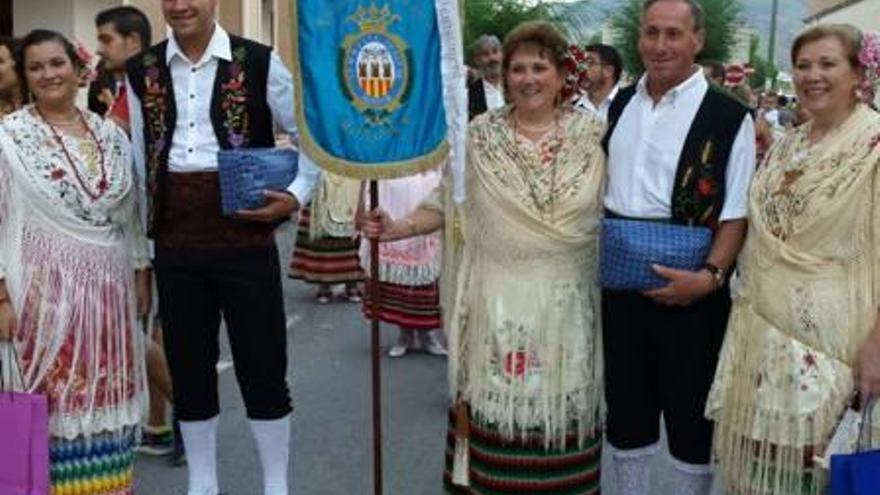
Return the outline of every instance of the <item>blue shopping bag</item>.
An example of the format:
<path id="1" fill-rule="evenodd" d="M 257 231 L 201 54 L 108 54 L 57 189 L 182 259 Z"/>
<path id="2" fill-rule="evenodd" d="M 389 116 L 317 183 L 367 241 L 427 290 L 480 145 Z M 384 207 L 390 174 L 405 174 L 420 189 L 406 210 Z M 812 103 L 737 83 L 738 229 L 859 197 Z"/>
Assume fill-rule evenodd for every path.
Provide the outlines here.
<path id="1" fill-rule="evenodd" d="M 857 451 L 851 454 L 839 454 L 831 456 L 830 470 L 831 478 L 831 495 L 880 495 L 880 450 L 871 450 L 873 446 L 872 437 L 872 413 L 877 400 L 871 399 L 867 404 L 864 409 Z"/>

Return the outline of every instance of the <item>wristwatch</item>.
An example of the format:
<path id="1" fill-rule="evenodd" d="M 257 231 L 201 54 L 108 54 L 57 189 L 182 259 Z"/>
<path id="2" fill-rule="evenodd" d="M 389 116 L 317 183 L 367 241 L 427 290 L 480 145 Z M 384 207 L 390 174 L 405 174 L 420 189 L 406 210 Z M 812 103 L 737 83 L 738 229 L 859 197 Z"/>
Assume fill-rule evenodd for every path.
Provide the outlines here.
<path id="1" fill-rule="evenodd" d="M 725 279 L 725 270 L 711 263 L 707 262 L 703 264 L 702 268 L 708 271 L 712 277 L 716 287 L 716 289 L 722 287 L 724 283 Z"/>

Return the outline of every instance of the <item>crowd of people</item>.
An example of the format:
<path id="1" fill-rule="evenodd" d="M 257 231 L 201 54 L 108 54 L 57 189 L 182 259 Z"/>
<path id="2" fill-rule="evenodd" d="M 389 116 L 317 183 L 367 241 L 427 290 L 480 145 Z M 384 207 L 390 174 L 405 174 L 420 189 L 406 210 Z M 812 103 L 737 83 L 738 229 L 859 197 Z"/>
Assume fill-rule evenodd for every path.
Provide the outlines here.
<path id="1" fill-rule="evenodd" d="M 297 240 L 286 275 L 317 286 L 316 303 L 330 304 L 337 284 L 347 302 L 362 303 L 364 315 L 400 327 L 389 357 L 400 357 L 417 348 L 448 359 L 449 405 L 443 488 L 447 493 L 599 494 L 603 444 L 610 446 L 612 482 L 623 495 L 651 494 L 664 422 L 671 462 L 660 464 L 679 495 L 708 495 L 716 472 L 727 495 L 820 495 L 828 492 L 828 471 L 815 462 L 847 407 L 865 407 L 880 394 L 880 115 L 872 105 L 880 79 L 880 41 L 848 25 L 817 25 L 801 31 L 791 48 L 797 111 L 771 91 L 753 108 L 723 87 L 723 66 L 697 63 L 708 29 L 703 11 L 695 0 L 645 0 L 637 45 L 645 72 L 626 85 L 620 54 L 603 43 L 576 48 L 549 22 L 526 22 L 505 36 L 481 35 L 472 48 L 464 202 L 453 201 L 449 173 L 437 171 L 380 183 L 380 208 L 368 212 L 368 193 L 360 182 L 322 172 L 301 152 L 298 175 L 285 191 L 266 191 L 265 205 L 224 217 L 220 202 L 217 151 L 297 144 L 292 76 L 272 48 L 228 33 L 216 22 L 217 0 L 161 2 L 170 37 L 152 46 L 148 18 L 134 7 L 109 8 L 95 18 L 101 64 L 88 92 L 88 110 L 76 105 L 86 66 L 75 45 L 60 33 L 37 28 L 18 40 L 0 39 L 0 339 L 19 351 L 22 389 L 48 397 L 52 494 L 98 495 L 134 493 L 134 450 L 170 455 L 174 464 L 188 463 L 188 495 L 218 495 L 217 449 L 219 328 L 225 322 L 237 378 L 263 469 L 263 495 L 288 495 L 291 397 L 287 382 L 287 332 L 275 228 L 298 212 Z M 612 225 L 690 226 L 708 232 L 707 254 L 694 269 L 650 266 L 661 285 L 637 290 L 603 282 L 603 236 Z M 360 292 L 371 262 L 378 262 L 382 300 L 376 308 Z M 379 260 L 370 260 L 368 244 L 380 240 Z"/>

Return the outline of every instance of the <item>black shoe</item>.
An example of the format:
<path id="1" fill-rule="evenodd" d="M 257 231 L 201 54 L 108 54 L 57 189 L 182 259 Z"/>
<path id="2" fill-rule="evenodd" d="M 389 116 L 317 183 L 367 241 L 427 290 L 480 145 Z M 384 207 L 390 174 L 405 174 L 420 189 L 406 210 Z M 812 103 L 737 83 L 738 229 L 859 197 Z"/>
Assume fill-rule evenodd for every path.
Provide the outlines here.
<path id="1" fill-rule="evenodd" d="M 169 458 L 169 464 L 173 467 L 179 467 L 185 465 L 187 462 L 184 446 L 180 430 L 179 423 L 175 417 L 173 420 L 173 448 Z"/>

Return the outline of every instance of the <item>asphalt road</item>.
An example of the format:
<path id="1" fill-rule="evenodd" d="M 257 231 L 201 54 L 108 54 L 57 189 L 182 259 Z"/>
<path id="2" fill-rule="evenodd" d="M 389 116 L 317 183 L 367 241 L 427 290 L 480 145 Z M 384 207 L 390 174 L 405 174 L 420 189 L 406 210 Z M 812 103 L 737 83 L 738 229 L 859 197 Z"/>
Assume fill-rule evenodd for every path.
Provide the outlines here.
<path id="1" fill-rule="evenodd" d="M 373 493 L 369 345 L 369 327 L 358 306 L 337 299 L 324 307 L 313 302 L 314 289 L 298 281 L 284 280 L 288 320 L 289 374 L 295 405 L 292 450 L 292 484 L 295 495 L 369 495 Z M 411 354 L 399 359 L 382 358 L 384 454 L 384 486 L 386 495 L 440 495 L 447 410 L 445 359 L 421 354 Z M 218 447 L 218 467 L 221 490 L 230 495 L 261 495 L 261 469 L 232 370 L 220 374 L 221 408 Z M 186 468 L 170 468 L 164 458 L 139 456 L 136 467 L 136 494 L 141 495 L 186 495 Z M 288 226 L 278 234 L 285 267 L 292 242 L 292 232 Z M 654 495 L 677 495 L 665 476 L 656 476 Z M 602 493 L 617 495 L 608 468 L 606 454 Z M 383 326 L 381 337 L 384 348 L 390 346 L 396 337 L 395 327 Z M 669 468 L 665 458 L 659 455 L 655 463 L 659 472 Z"/>

